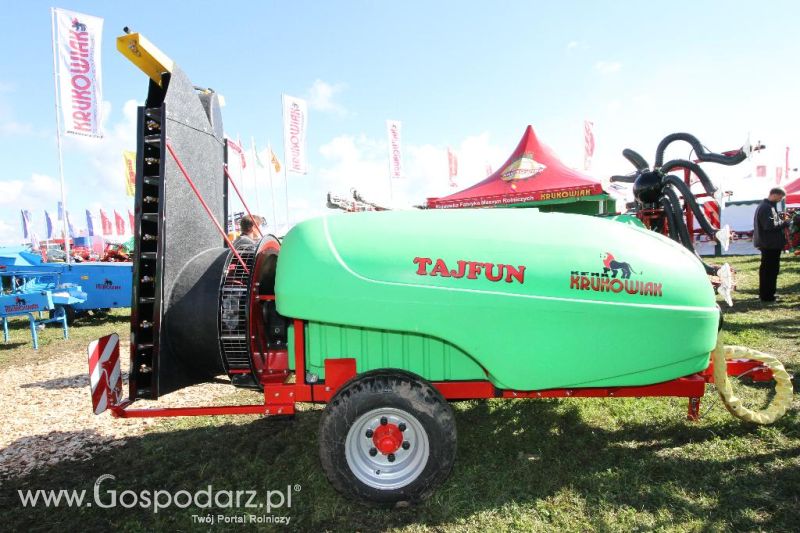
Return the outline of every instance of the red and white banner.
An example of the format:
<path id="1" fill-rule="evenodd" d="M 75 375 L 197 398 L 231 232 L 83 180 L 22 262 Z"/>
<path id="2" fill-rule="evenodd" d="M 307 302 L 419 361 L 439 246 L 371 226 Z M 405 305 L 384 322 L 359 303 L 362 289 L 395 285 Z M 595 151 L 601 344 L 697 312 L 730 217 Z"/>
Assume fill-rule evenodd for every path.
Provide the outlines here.
<path id="1" fill-rule="evenodd" d="M 789 178 L 789 173 L 790 169 L 789 164 L 789 159 L 790 147 L 788 146 L 786 147 L 785 156 L 785 177 L 788 182 Z"/>
<path id="2" fill-rule="evenodd" d="M 389 160 L 390 178 L 403 178 L 402 144 L 401 129 L 402 125 L 400 121 L 387 120 L 387 131 L 389 143 Z"/>
<path id="3" fill-rule="evenodd" d="M 135 218 L 133 214 L 129 209 L 128 211 L 129 225 L 131 233 L 132 234 L 134 233 L 135 223 Z"/>
<path id="4" fill-rule="evenodd" d="M 122 377 L 119 358 L 119 336 L 115 333 L 91 342 L 88 347 L 88 359 L 92 405 L 94 413 L 98 415 L 111 406 L 120 405 L 122 398 Z"/>
<path id="5" fill-rule="evenodd" d="M 123 217 L 115 210 L 114 212 L 115 222 L 116 231 L 117 235 L 125 235 L 125 222 Z"/>
<path id="6" fill-rule="evenodd" d="M 757 165 L 756 168 L 756 177 L 766 177 L 767 168 L 766 165 Z"/>
<path id="7" fill-rule="evenodd" d="M 104 211 L 100 208 L 100 212 L 102 231 L 102 235 L 113 235 L 113 229 L 112 222 Z"/>
<path id="8" fill-rule="evenodd" d="M 303 175 L 307 173 L 308 168 L 306 140 L 307 134 L 307 104 L 305 100 L 287 95 L 283 95 L 284 144 L 286 172 Z"/>
<path id="9" fill-rule="evenodd" d="M 447 149 L 448 163 L 448 167 L 449 183 L 450 187 L 457 187 L 457 183 L 456 183 L 454 178 L 458 175 L 458 160 L 456 155 L 449 146 Z"/>
<path id="10" fill-rule="evenodd" d="M 241 168 L 245 169 L 247 164 L 246 159 L 243 148 L 241 146 L 240 142 L 236 142 L 230 139 L 227 139 L 227 146 L 229 150 L 233 150 L 235 152 L 240 155 Z"/>
<path id="11" fill-rule="evenodd" d="M 776 185 L 780 184 L 783 177 L 783 173 L 784 169 L 780 167 L 776 167 Z"/>
<path id="12" fill-rule="evenodd" d="M 590 170 L 593 155 L 595 148 L 595 142 L 593 132 L 593 122 L 586 120 L 584 122 L 584 141 L 585 146 L 584 155 L 584 170 Z"/>
<path id="13" fill-rule="evenodd" d="M 102 137 L 100 125 L 101 121 L 102 89 L 101 66 L 101 47 L 103 19 L 96 17 L 59 9 L 53 9 L 53 17 L 56 61 L 59 84 L 59 100 L 64 123 L 64 132 L 73 134 L 98 138 Z"/>

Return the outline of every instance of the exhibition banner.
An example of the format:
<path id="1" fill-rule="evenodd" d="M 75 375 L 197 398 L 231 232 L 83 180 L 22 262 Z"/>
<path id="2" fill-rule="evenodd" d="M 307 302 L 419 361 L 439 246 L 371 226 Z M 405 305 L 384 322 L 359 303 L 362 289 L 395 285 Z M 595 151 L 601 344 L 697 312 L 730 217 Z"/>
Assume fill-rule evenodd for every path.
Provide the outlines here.
<path id="1" fill-rule="evenodd" d="M 101 73 L 101 43 L 103 24 L 103 19 L 75 12 L 58 9 L 54 9 L 54 47 L 59 90 L 59 102 L 63 119 L 65 132 L 77 135 L 102 138 L 101 127 L 102 84 Z"/>

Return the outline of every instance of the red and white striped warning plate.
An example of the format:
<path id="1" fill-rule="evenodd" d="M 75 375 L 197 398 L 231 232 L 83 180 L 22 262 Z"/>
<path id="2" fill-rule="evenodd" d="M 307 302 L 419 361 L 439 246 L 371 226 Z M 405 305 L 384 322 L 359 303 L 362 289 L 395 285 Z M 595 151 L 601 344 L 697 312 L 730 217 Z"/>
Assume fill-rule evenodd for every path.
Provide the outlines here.
<path id="1" fill-rule="evenodd" d="M 121 403 L 122 397 L 122 378 L 119 357 L 119 336 L 114 333 L 91 342 L 88 347 L 88 356 L 92 403 L 94 414 L 99 415 L 109 407 Z"/>
<path id="2" fill-rule="evenodd" d="M 715 228 L 720 228 L 720 208 L 719 203 L 713 200 L 709 200 L 704 203 L 703 206 L 704 213 L 706 216 L 710 224 Z"/>

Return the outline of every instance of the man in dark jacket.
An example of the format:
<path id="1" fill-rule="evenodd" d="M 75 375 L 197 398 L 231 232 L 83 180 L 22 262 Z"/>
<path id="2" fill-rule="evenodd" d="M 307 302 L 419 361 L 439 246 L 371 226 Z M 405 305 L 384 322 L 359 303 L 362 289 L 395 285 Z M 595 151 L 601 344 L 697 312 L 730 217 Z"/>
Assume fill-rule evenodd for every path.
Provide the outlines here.
<path id="1" fill-rule="evenodd" d="M 760 203 L 754 215 L 754 229 L 753 238 L 754 246 L 761 251 L 761 261 L 759 271 L 759 295 L 762 302 L 774 302 L 778 275 L 780 267 L 780 256 L 785 245 L 785 239 L 784 228 L 786 223 L 780 219 L 777 209 L 777 205 L 786 195 L 784 189 L 777 187 L 770 190 L 769 196 Z"/>

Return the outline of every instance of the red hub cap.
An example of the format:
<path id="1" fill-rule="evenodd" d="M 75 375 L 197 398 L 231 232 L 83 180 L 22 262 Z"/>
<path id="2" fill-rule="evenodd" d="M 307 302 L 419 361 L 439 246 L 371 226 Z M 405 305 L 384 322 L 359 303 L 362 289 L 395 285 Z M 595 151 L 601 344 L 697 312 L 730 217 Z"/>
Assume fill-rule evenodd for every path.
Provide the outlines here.
<path id="1" fill-rule="evenodd" d="M 374 444 L 378 451 L 385 455 L 393 453 L 399 449 L 403 441 L 403 436 L 398 426 L 392 423 L 379 426 L 374 430 L 372 439 Z"/>

